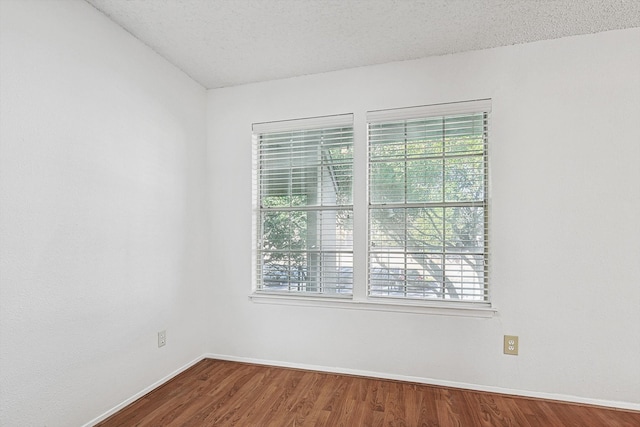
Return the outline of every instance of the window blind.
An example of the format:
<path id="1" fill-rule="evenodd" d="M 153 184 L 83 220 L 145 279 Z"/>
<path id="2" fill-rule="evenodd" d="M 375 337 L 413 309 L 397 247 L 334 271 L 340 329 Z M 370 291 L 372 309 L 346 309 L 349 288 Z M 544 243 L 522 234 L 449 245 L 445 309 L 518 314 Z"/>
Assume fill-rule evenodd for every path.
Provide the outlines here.
<path id="1" fill-rule="evenodd" d="M 258 200 L 257 239 L 257 291 L 331 295 L 351 295 L 353 286 L 353 221 L 352 211 L 353 135 L 352 114 L 254 125 L 254 137 L 257 141 L 257 196 Z"/>
<path id="2" fill-rule="evenodd" d="M 488 301 L 488 252 L 487 157 L 489 100 L 474 102 L 370 112 L 368 118 L 369 190 L 369 248 L 368 295 L 372 297 L 469 301 Z"/>

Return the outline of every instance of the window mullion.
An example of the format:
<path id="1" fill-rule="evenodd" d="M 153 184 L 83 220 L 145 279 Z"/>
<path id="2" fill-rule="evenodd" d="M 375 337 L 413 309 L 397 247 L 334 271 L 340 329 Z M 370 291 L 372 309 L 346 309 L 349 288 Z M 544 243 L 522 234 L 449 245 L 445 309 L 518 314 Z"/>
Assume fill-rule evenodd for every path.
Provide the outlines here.
<path id="1" fill-rule="evenodd" d="M 354 148 L 353 171 L 353 294 L 353 300 L 360 301 L 366 300 L 368 292 L 369 241 L 368 237 L 369 197 L 369 190 L 368 177 L 370 172 L 368 162 L 369 155 L 368 146 L 369 129 L 364 115 L 354 115 Z"/>

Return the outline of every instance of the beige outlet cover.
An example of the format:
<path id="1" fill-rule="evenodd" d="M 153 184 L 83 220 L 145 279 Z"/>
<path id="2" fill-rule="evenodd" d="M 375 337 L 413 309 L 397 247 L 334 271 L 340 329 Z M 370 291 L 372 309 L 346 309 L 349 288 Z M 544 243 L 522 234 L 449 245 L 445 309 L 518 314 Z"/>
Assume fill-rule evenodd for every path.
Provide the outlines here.
<path id="1" fill-rule="evenodd" d="M 519 345 L 518 340 L 518 336 L 514 336 L 506 335 L 504 337 L 504 354 L 514 355 L 518 355 L 518 351 Z"/>

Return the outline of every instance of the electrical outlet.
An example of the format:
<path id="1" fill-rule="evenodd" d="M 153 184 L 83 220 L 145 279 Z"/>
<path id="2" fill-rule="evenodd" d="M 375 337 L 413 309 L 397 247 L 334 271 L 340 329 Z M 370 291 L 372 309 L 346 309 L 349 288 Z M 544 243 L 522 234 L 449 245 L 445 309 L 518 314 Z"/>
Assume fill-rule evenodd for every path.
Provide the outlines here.
<path id="1" fill-rule="evenodd" d="M 158 332 L 158 347 L 162 347 L 166 345 L 166 330 L 165 330 Z"/>
<path id="2" fill-rule="evenodd" d="M 518 355 L 519 344 L 518 341 L 518 336 L 513 336 L 505 335 L 504 338 L 504 354 L 513 355 Z"/>

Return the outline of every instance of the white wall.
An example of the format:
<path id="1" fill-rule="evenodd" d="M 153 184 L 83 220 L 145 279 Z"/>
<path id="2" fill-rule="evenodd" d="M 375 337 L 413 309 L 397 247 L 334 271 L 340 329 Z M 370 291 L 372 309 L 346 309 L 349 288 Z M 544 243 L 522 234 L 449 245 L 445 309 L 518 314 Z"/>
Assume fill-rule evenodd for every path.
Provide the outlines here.
<path id="1" fill-rule="evenodd" d="M 509 390 L 535 395 L 640 408 L 640 228 L 637 220 L 640 203 L 640 28 L 376 66 L 208 91 L 208 127 L 213 258 L 215 274 L 208 332 L 209 351 L 225 357 L 267 361 L 271 363 L 414 377 L 442 384 L 466 384 L 477 388 Z M 364 114 L 369 110 L 479 99 L 493 98 L 490 139 L 491 183 L 491 287 L 498 314 L 490 319 L 258 304 L 247 299 L 251 289 L 251 123 L 257 122 L 353 112 L 356 120 L 356 151 L 366 153 Z M 502 334 L 520 335 L 520 355 L 516 357 L 502 354 Z M 357 198 L 363 201 L 365 181 L 357 177 Z M 362 271 L 365 257 L 359 254 L 357 267 Z M 361 221 L 354 232 L 364 235 L 364 225 Z"/>
<path id="2" fill-rule="evenodd" d="M 0 277 L 1 282 L 0 341 L 0 426 L 71 426 L 86 423 L 205 353 L 202 315 L 207 274 L 206 169 L 206 91 L 83 1 L 1 1 L 0 173 Z M 157 349 L 156 332 L 166 328 L 169 344 Z"/>
<path id="3" fill-rule="evenodd" d="M 411 377 L 437 383 L 462 384 L 640 408 L 640 229 L 636 219 L 640 204 L 640 29 L 628 30 L 350 70 L 207 92 L 83 1 L 0 0 L 0 425 L 77 425 L 88 422 L 205 353 L 275 363 Z M 254 304 L 247 297 L 251 288 L 251 122 L 355 112 L 358 150 L 365 151 L 364 112 L 368 110 L 484 98 L 493 98 L 491 137 L 491 235 L 493 299 L 499 314 L 489 319 Z M 519 334 L 522 354 L 516 357 L 501 355 L 502 334 Z M 168 330 L 168 346 L 158 350 L 155 332 Z M 362 202 L 365 180 L 356 177 L 357 196 Z M 364 224 L 358 223 L 355 232 L 364 235 Z"/>

